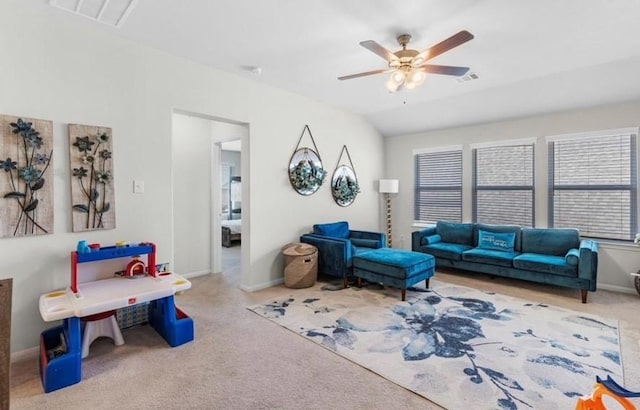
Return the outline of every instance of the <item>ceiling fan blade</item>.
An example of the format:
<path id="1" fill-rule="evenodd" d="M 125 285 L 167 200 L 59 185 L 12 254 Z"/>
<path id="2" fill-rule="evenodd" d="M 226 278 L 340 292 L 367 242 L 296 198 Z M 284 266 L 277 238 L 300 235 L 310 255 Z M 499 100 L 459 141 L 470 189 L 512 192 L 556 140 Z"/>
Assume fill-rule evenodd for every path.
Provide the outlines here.
<path id="1" fill-rule="evenodd" d="M 426 64 L 428 65 L 423 65 L 418 68 L 426 72 L 434 74 L 448 75 L 457 76 L 461 76 L 465 74 L 469 71 L 469 67 L 450 66 L 438 65 L 432 65 Z"/>
<path id="2" fill-rule="evenodd" d="M 394 69 L 378 69 L 380 70 L 376 70 L 365 72 L 355 74 L 339 77 L 337 78 L 340 80 L 346 80 L 360 77 L 389 72 L 394 71 Z"/>
<path id="3" fill-rule="evenodd" d="M 390 51 L 382 46 L 376 42 L 372 40 L 368 40 L 360 42 L 360 45 L 366 48 L 376 54 L 380 56 L 389 62 L 396 60 L 399 58 Z"/>
<path id="4" fill-rule="evenodd" d="M 472 34 L 465 30 L 463 30 L 426 50 L 417 55 L 414 60 L 420 57 L 425 61 L 433 58 L 464 43 L 469 41 L 475 37 Z"/>

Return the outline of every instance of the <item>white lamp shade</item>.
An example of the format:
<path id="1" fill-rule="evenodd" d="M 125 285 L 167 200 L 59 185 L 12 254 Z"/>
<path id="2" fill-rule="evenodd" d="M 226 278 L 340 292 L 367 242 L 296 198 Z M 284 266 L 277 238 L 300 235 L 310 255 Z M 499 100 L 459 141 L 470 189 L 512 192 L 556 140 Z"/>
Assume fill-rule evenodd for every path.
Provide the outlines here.
<path id="1" fill-rule="evenodd" d="M 399 180 L 395 179 L 383 179 L 379 180 L 379 192 L 382 193 L 398 193 L 399 191 Z"/>

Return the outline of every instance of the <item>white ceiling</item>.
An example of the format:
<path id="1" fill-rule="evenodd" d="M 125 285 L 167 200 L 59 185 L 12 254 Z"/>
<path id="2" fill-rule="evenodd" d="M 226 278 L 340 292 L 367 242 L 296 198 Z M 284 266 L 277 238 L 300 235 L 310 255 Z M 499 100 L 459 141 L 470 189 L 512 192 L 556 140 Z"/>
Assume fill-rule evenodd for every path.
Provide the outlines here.
<path id="1" fill-rule="evenodd" d="M 204 64 L 362 114 L 384 135 L 391 136 L 442 128 L 640 99 L 640 0 L 634 0 L 402 0 L 187 0 L 138 0 L 118 29 L 95 22 L 98 27 L 117 35 Z M 433 64 L 468 66 L 481 78 L 463 83 L 450 76 L 430 75 L 420 88 L 391 94 L 385 88 L 386 74 L 341 81 L 336 77 L 386 67 L 383 59 L 359 45 L 362 40 L 374 40 L 392 51 L 397 51 L 396 36 L 405 32 L 414 36 L 409 47 L 421 50 L 428 48 L 461 30 L 469 30 L 476 38 L 431 60 Z M 69 19 L 82 18 L 51 7 L 51 13 L 65 14 Z M 262 68 L 262 75 L 252 74 L 246 67 Z"/>

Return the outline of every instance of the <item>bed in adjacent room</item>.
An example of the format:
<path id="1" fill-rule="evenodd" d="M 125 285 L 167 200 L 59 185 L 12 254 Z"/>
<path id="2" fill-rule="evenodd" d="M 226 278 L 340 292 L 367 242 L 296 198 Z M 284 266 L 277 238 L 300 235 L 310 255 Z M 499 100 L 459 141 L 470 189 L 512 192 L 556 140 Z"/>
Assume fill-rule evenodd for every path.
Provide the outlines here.
<path id="1" fill-rule="evenodd" d="M 222 245 L 226 247 L 232 246 L 232 242 L 237 241 L 241 241 L 241 237 L 242 219 L 236 219 L 234 220 L 221 220 L 222 230 Z"/>

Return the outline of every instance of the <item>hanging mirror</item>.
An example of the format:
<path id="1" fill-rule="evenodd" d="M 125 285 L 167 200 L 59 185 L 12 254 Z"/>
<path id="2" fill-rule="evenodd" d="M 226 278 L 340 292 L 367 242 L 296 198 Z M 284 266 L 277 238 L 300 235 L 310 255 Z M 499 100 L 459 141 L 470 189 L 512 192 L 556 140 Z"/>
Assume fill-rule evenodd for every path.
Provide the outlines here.
<path id="1" fill-rule="evenodd" d="M 345 207 L 351 205 L 360 191 L 360 189 L 351 158 L 346 145 L 344 145 L 338 160 L 338 164 L 333 174 L 331 184 L 334 201 L 340 206 Z M 343 153 L 346 153 L 350 165 L 342 164 L 340 163 Z"/>
<path id="2" fill-rule="evenodd" d="M 289 180 L 295 191 L 302 195 L 308 196 L 314 193 L 320 188 L 326 177 L 326 172 L 323 168 L 321 159 L 316 145 L 309 128 L 306 124 L 297 145 L 289 161 Z M 308 132 L 314 148 L 306 147 L 300 147 L 300 143 L 306 131 Z"/>

